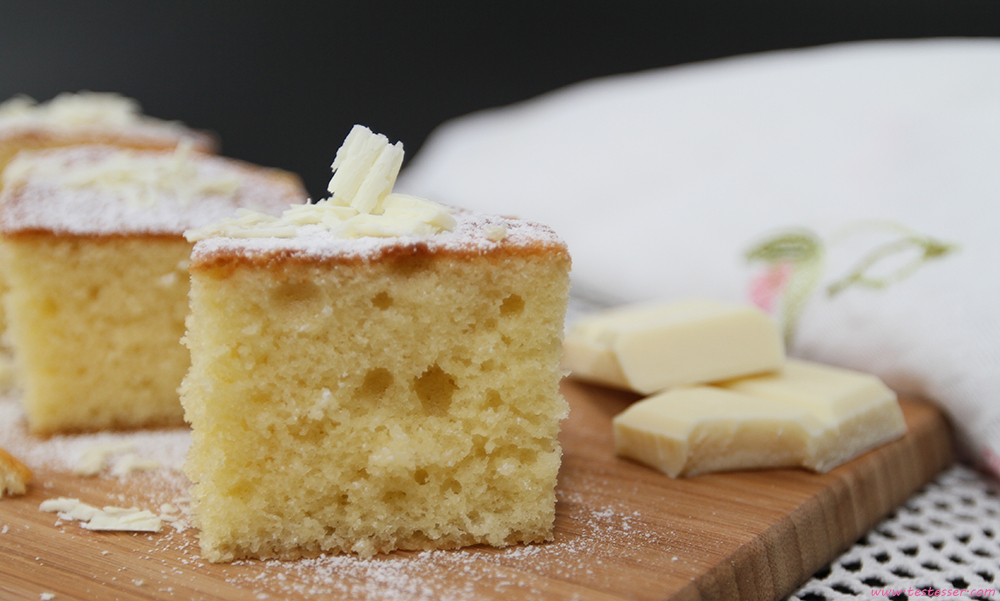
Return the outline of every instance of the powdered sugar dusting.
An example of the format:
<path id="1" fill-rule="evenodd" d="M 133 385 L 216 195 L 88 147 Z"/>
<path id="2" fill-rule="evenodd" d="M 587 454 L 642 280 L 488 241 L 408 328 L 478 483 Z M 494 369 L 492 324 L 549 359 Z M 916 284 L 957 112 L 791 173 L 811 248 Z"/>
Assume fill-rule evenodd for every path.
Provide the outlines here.
<path id="1" fill-rule="evenodd" d="M 608 582 L 603 565 L 613 566 L 625 555 L 641 563 L 642 552 L 636 550 L 648 545 L 669 542 L 669 533 L 652 533 L 640 524 L 640 515 L 623 505 L 611 504 L 595 507 L 586 502 L 582 495 L 560 493 L 556 540 L 549 543 L 519 545 L 498 549 L 480 546 L 455 550 L 394 553 L 369 559 L 339 555 L 289 561 L 239 561 L 237 565 L 253 566 L 255 570 L 229 580 L 235 584 L 260 587 L 262 592 L 281 598 L 293 594 L 311 598 L 347 598 L 361 600 L 432 600 L 467 601 L 507 594 L 519 599 L 549 599 L 552 595 L 550 579 L 579 583 L 581 599 L 594 588 L 621 589 L 620 585 Z"/>
<path id="2" fill-rule="evenodd" d="M 7 187 L 1 197 L 0 230 L 6 233 L 38 230 L 71 235 L 164 234 L 180 236 L 187 229 L 198 228 L 231 216 L 237 208 L 244 207 L 271 214 L 279 214 L 290 205 L 306 202 L 306 194 L 294 178 L 282 172 L 260 168 L 222 157 L 196 155 L 189 158 L 196 165 L 198 177 L 208 180 L 234 178 L 240 183 L 235 194 L 204 193 L 194 198 L 181 198 L 167 189 L 148 190 L 153 199 L 152 206 L 139 206 L 117 191 L 96 186 L 82 189 L 60 186 L 58 179 L 43 173 L 28 173 L 24 180 Z M 36 156 L 68 165 L 92 165 L 108 159 L 119 150 L 104 146 L 80 146 L 39 152 Z M 135 152 L 140 156 L 159 156 L 168 162 L 174 151 Z"/>
<path id="3" fill-rule="evenodd" d="M 426 248 L 429 252 L 447 251 L 484 254 L 501 249 L 522 248 L 538 248 L 565 249 L 565 244 L 549 227 L 527 221 L 459 210 L 454 213 L 456 224 L 453 230 L 430 235 L 413 235 L 383 238 L 379 237 L 366 237 L 350 239 L 339 238 L 320 228 L 301 227 L 297 236 L 288 238 L 243 238 L 213 237 L 196 243 L 192 256 L 193 262 L 221 255 L 243 256 L 251 258 L 290 254 L 320 261 L 335 258 L 354 258 L 371 261 L 389 252 L 403 248 Z M 497 236 L 497 231 L 503 231 L 505 236 Z"/>

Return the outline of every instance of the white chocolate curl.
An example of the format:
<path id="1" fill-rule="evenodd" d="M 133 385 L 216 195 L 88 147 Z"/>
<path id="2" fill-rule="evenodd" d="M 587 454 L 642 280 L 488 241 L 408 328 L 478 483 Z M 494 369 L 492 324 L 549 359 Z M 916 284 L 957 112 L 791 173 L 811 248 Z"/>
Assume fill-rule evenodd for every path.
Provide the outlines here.
<path id="1" fill-rule="evenodd" d="M 186 232 L 185 237 L 192 242 L 215 236 L 238 238 L 259 237 L 294 237 L 303 231 L 323 230 L 338 238 L 389 237 L 412 235 L 429 235 L 454 229 L 456 222 L 448 208 L 425 199 L 391 192 L 405 156 L 401 142 L 390 145 L 387 138 L 360 125 L 355 125 L 338 151 L 332 165 L 333 175 L 328 187 L 331 196 L 314 204 L 293 205 L 279 217 L 243 209 L 237 211 L 236 217 L 202 228 Z"/>

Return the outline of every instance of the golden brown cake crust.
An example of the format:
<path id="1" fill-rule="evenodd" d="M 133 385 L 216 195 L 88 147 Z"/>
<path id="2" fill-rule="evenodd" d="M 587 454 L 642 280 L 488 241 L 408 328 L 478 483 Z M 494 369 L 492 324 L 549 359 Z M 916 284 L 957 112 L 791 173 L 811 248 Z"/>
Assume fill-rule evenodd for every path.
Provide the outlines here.
<path id="1" fill-rule="evenodd" d="M 547 226 L 523 220 L 485 215 L 459 210 L 455 215 L 457 222 L 456 230 L 428 236 L 410 236 L 383 238 L 338 239 L 324 233 L 303 235 L 293 238 L 210 238 L 195 244 L 190 270 L 223 279 L 239 267 L 278 270 L 287 265 L 353 266 L 378 262 L 396 264 L 403 268 L 416 266 L 429 260 L 467 260 L 490 257 L 500 260 L 507 257 L 544 257 L 570 267 L 570 256 L 565 243 Z M 486 234 L 501 227 L 506 235 L 496 242 Z"/>
<path id="2" fill-rule="evenodd" d="M 9 144 L 16 143 L 21 149 L 37 149 L 77 145 L 112 145 L 126 148 L 156 150 L 174 148 L 181 139 L 190 139 L 198 151 L 206 153 L 216 153 L 219 148 L 218 138 L 210 133 L 177 126 L 162 126 L 142 124 L 133 125 L 127 128 L 113 128 L 105 126 L 92 126 L 71 128 L 39 123 L 17 123 L 0 128 L 0 144 Z"/>
<path id="3" fill-rule="evenodd" d="M 121 232 L 110 234 L 63 234 L 44 229 L 29 229 L 2 234 L 10 241 L 28 241 L 37 240 L 42 241 L 60 239 L 81 239 L 96 242 L 125 239 L 160 240 L 171 239 L 182 239 L 181 235 L 161 233 L 135 233 Z"/>
<path id="4" fill-rule="evenodd" d="M 458 247 L 435 251 L 425 241 L 386 246 L 376 256 L 342 255 L 328 255 L 320 257 L 303 252 L 285 249 L 266 254 L 236 254 L 218 250 L 200 255 L 191 265 L 190 270 L 223 279 L 235 269 L 248 267 L 257 269 L 264 268 L 279 272 L 285 265 L 333 265 L 354 266 L 373 261 L 395 264 L 401 269 L 414 268 L 429 260 L 465 260 L 487 258 L 496 258 L 546 256 L 569 265 L 570 257 L 565 246 L 541 243 L 530 245 L 499 245 L 486 251 L 470 247 Z"/>

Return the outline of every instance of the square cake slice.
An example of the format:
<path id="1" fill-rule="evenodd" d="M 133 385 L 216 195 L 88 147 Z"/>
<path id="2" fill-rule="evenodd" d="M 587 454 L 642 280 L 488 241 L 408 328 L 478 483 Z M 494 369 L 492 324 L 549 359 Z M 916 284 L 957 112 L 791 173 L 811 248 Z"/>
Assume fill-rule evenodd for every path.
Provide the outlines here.
<path id="1" fill-rule="evenodd" d="M 183 231 L 233 214 L 238 207 L 252 207 L 276 213 L 306 198 L 296 175 L 188 151 L 130 151 L 104 146 L 79 146 L 21 154 L 4 172 L 5 185 L 0 196 L 0 230 L 4 273 L 11 288 L 4 298 L 11 320 L 10 331 L 29 428 L 38 433 L 184 424 L 177 390 L 191 361 L 180 341 L 188 308 L 188 263 L 192 246 L 183 236 Z"/>
<path id="2" fill-rule="evenodd" d="M 81 92 L 76 94 L 63 93 L 48 101 L 40 103 L 23 96 L 17 96 L 0 104 L 0 173 L 20 152 L 81 145 L 103 145 L 146 150 L 171 150 L 184 142 L 200 152 L 210 153 L 216 150 L 217 142 L 213 136 L 187 127 L 179 122 L 157 119 L 143 114 L 139 103 L 132 99 L 110 93 Z M 0 389 L 9 388 L 16 380 L 9 349 L 0 347 Z M 6 313 L 0 303 L 0 335 L 6 330 Z M 0 269 L 0 296 L 7 291 L 6 279 Z M 6 337 L 0 336 L 0 346 Z"/>
<path id="3" fill-rule="evenodd" d="M 215 562 L 255 556 L 290 558 L 326 552 L 349 552 L 364 556 L 400 549 L 450 548 L 481 543 L 498 546 L 553 538 L 556 479 L 562 454 L 556 436 L 568 407 L 559 392 L 561 341 L 568 294 L 570 258 L 564 243 L 548 228 L 523 221 L 448 210 L 420 199 L 382 192 L 361 199 L 368 182 L 385 182 L 386 176 L 349 178 L 353 158 L 344 150 L 334 164 L 359 193 L 353 200 L 339 196 L 288 211 L 280 221 L 245 221 L 198 241 L 191 259 L 191 311 L 186 338 L 193 364 L 182 388 L 182 401 L 193 430 L 193 442 L 185 469 L 193 483 L 194 512 L 203 556 Z M 372 171 L 388 160 L 383 154 Z"/>

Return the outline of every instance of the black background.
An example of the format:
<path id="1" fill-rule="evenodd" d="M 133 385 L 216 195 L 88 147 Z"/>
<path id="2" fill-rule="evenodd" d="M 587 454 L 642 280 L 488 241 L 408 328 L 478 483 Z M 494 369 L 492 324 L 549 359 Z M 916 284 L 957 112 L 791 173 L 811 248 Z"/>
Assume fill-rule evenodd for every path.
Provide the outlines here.
<path id="1" fill-rule="evenodd" d="M 361 123 L 404 143 L 408 156 L 413 156 L 432 129 L 446 119 L 483 108 L 512 103 L 583 79 L 744 53 L 853 40 L 950 36 L 1000 36 L 1000 1 L 789 0 L 772 2 L 705 1 L 621 3 L 419 2 L 98 2 L 0 1 L 0 101 L 20 92 L 43 101 L 62 91 L 116 91 L 139 100 L 148 114 L 215 131 L 222 139 L 224 154 L 301 173 L 314 197 L 323 197 L 334 153 L 353 123 Z"/>

